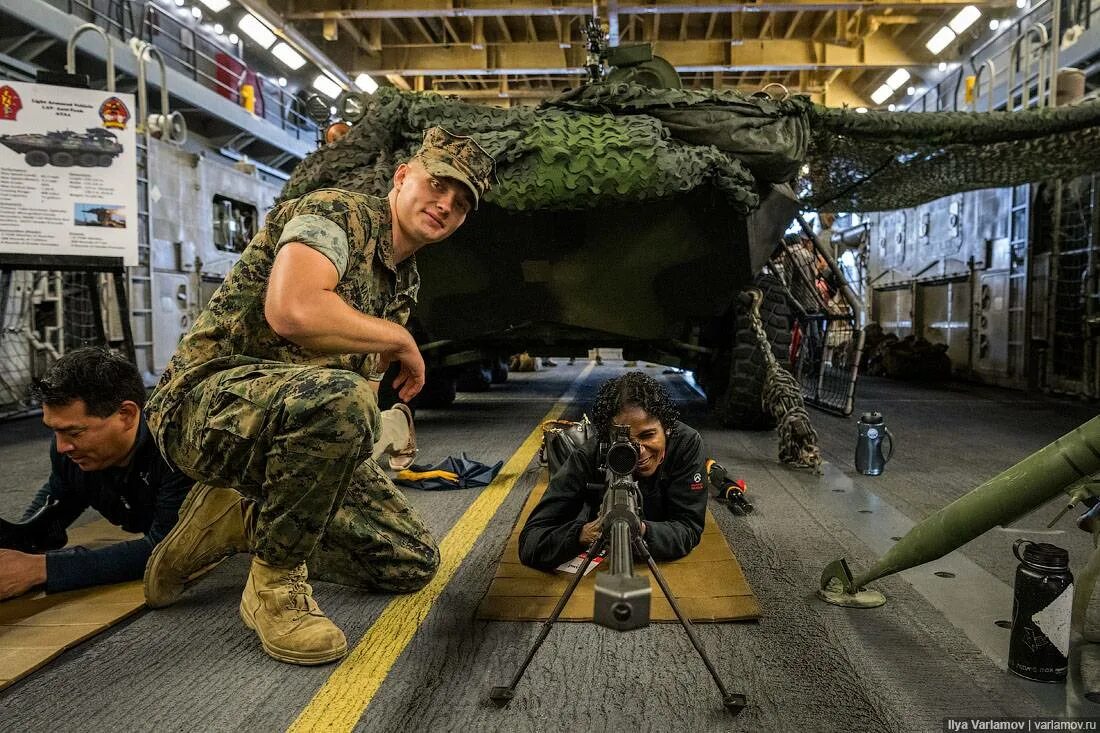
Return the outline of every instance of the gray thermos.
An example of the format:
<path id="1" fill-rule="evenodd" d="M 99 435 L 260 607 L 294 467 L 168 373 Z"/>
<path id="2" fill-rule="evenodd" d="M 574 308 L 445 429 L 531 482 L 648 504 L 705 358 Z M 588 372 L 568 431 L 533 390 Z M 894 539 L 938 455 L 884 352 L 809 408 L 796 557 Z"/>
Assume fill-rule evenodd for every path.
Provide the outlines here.
<path id="1" fill-rule="evenodd" d="M 1037 543 L 1024 539 L 1017 539 L 1013 546 L 1013 554 L 1021 561 L 1015 574 L 1012 626 L 1009 649 L 1008 668 L 1021 677 L 1042 682 L 1062 682 L 1067 676 L 1072 601 L 1073 597 L 1073 577 L 1069 569 L 1068 554 L 1065 549 L 1046 543 Z"/>
<path id="2" fill-rule="evenodd" d="M 855 466 L 861 474 L 874 476 L 882 473 L 894 450 L 894 439 L 884 422 L 883 416 L 877 412 L 870 412 L 862 414 L 857 424 L 858 434 L 855 456 Z M 889 451 L 884 455 L 882 446 L 884 438 L 889 440 Z"/>

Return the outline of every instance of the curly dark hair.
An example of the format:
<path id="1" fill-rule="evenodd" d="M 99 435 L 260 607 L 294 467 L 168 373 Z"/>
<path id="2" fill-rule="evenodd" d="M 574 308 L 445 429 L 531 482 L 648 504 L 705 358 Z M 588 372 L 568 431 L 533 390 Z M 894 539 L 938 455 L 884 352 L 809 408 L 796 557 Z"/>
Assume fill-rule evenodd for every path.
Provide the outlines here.
<path id="1" fill-rule="evenodd" d="M 68 352 L 49 367 L 43 377 L 32 385 L 32 397 L 45 406 L 65 406 L 78 399 L 84 401 L 88 415 L 101 418 L 108 417 L 118 411 L 124 401 L 134 401 L 139 407 L 145 404 L 146 393 L 143 381 L 136 367 L 123 356 L 101 347 L 85 347 Z"/>
<path id="2" fill-rule="evenodd" d="M 655 379 L 640 371 L 633 371 L 607 381 L 600 386 L 593 408 L 593 421 L 598 435 L 603 439 L 609 438 L 614 416 L 626 406 L 637 406 L 660 422 L 670 437 L 679 415 L 667 390 Z"/>

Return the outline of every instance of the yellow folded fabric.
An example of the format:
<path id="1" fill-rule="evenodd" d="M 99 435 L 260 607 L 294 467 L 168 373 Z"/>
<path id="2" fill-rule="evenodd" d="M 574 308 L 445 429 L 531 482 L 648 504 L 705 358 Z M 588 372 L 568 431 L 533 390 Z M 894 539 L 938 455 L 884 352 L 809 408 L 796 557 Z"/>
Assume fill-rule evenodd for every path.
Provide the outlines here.
<path id="1" fill-rule="evenodd" d="M 457 484 L 458 482 L 458 477 L 457 473 L 443 470 L 434 470 L 421 472 L 409 470 L 402 470 L 397 475 L 398 479 L 406 481 L 418 481 L 436 478 L 442 479 Z"/>

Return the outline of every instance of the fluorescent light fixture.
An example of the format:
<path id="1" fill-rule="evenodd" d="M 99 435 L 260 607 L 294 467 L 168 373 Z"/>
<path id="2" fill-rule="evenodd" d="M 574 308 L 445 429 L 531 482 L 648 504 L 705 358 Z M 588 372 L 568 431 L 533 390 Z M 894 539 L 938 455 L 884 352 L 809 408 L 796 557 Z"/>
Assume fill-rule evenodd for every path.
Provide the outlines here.
<path id="1" fill-rule="evenodd" d="M 894 91 L 888 84 L 883 84 L 871 94 L 871 99 L 876 105 L 880 105 L 893 95 Z"/>
<path id="2" fill-rule="evenodd" d="M 932 36 L 926 44 L 926 48 L 933 54 L 938 54 L 957 37 L 950 27 L 945 26 Z"/>
<path id="3" fill-rule="evenodd" d="M 230 0 L 201 0 L 199 1 L 213 12 L 218 13 L 230 6 Z"/>
<path id="4" fill-rule="evenodd" d="M 886 79 L 885 84 L 892 90 L 896 90 L 908 81 L 911 75 L 906 69 L 899 68 Z"/>
<path id="5" fill-rule="evenodd" d="M 237 27 L 241 30 L 259 45 L 266 49 L 271 47 L 277 39 L 276 35 L 261 21 L 254 15 L 250 13 L 246 13 L 237 21 Z"/>
<path id="6" fill-rule="evenodd" d="M 300 54 L 285 42 L 278 42 L 271 50 L 273 55 L 292 70 L 296 70 L 302 67 L 306 61 Z"/>
<path id="7" fill-rule="evenodd" d="M 976 7 L 972 5 L 968 5 L 958 12 L 948 23 L 949 26 L 957 35 L 962 33 L 981 17 L 981 11 Z"/>
<path id="8" fill-rule="evenodd" d="M 865 107 L 859 107 L 854 110 L 858 113 L 865 113 L 869 110 Z"/>
<path id="9" fill-rule="evenodd" d="M 329 76 L 322 73 L 315 78 L 312 83 L 313 88 L 332 99 L 336 98 L 342 90 L 340 85 Z"/>
<path id="10" fill-rule="evenodd" d="M 373 94 L 377 90 L 378 86 L 376 81 L 366 73 L 360 73 L 354 80 L 355 85 L 362 91 L 369 94 Z"/>

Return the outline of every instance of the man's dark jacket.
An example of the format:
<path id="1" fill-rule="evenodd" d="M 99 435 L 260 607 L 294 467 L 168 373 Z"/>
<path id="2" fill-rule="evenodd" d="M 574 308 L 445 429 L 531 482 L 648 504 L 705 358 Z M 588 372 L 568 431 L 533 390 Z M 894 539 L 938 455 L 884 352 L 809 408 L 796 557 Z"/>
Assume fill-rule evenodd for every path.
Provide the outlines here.
<path id="1" fill-rule="evenodd" d="M 704 451 L 701 437 L 695 430 L 681 422 L 677 422 L 667 440 L 666 457 L 655 474 L 638 480 L 646 529 L 644 538 L 654 559 L 667 560 L 685 556 L 698 544 L 703 530 L 707 500 L 704 478 Z M 602 499 L 602 493 L 586 489 L 588 483 L 603 483 L 604 477 L 599 470 L 599 441 L 592 440 L 577 449 L 551 478 L 546 493 L 530 515 L 520 535 L 519 554 L 523 564 L 540 569 L 552 569 L 576 556 L 584 549 L 579 543 L 580 530 L 585 523 L 597 517 Z"/>
<path id="2" fill-rule="evenodd" d="M 94 509 L 110 522 L 129 532 L 145 534 L 140 538 L 93 549 L 76 546 L 46 553 L 47 574 L 46 591 L 51 593 L 142 578 L 151 550 L 175 525 L 180 507 L 193 483 L 191 479 L 168 465 L 161 455 L 142 416 L 137 435 L 133 455 L 128 465 L 87 472 L 82 470 L 69 458 L 56 452 L 56 440 L 50 450 L 52 472 L 48 480 L 38 492 L 24 516 L 29 517 L 53 497 L 60 501 L 58 518 L 63 526 L 69 526 L 88 508 Z"/>

